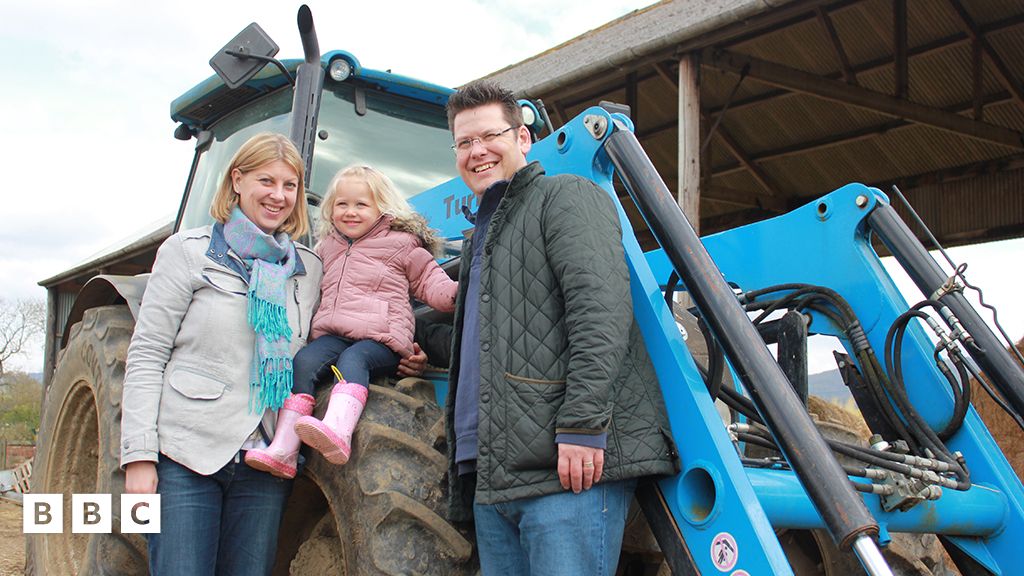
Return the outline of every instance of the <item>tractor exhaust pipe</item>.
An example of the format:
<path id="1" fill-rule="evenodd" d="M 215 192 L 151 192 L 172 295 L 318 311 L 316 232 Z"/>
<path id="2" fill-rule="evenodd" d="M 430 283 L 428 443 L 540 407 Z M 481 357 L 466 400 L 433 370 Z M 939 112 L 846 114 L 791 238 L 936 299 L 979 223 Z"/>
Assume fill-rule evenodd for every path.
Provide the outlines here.
<path id="1" fill-rule="evenodd" d="M 298 9 L 297 22 L 304 53 L 304 62 L 297 67 L 292 109 L 292 122 L 290 138 L 298 149 L 305 163 L 306 184 L 308 189 L 312 165 L 319 110 L 324 79 L 324 71 L 320 62 L 320 50 L 311 12 L 308 6 L 303 5 Z"/>
<path id="2" fill-rule="evenodd" d="M 816 428 L 778 364 L 770 353 L 688 221 L 633 133 L 627 130 L 617 129 L 606 139 L 605 148 L 628 191 L 693 298 L 741 378 L 747 385 L 753 401 L 837 544 L 846 550 L 852 546 L 866 568 L 878 569 L 870 548 L 881 557 L 871 535 L 878 535 L 878 526 Z M 892 574 L 882 561 L 883 568 L 871 574 Z"/>

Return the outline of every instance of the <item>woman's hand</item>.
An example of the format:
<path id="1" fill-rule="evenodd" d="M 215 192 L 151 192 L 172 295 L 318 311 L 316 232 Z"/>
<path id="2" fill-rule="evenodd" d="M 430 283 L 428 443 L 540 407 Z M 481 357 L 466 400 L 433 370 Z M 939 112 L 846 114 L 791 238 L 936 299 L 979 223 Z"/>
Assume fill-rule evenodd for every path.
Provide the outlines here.
<path id="1" fill-rule="evenodd" d="M 427 355 L 422 350 L 418 344 L 413 342 L 413 354 L 400 360 L 398 367 L 398 374 L 403 377 L 418 376 L 422 375 L 427 362 Z"/>
<path id="2" fill-rule="evenodd" d="M 125 492 L 131 494 L 152 494 L 156 493 L 158 479 L 155 462 L 147 461 L 136 461 L 126 465 L 126 469 Z"/>

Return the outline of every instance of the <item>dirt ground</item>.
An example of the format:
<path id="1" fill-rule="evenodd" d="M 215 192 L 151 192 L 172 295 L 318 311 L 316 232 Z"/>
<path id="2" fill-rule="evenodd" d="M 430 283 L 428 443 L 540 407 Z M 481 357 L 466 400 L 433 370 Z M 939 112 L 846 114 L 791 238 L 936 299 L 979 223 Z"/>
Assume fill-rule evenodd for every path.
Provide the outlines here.
<path id="1" fill-rule="evenodd" d="M 0 576 L 12 576 L 24 574 L 25 548 L 25 540 L 22 530 L 22 507 L 0 499 Z"/>

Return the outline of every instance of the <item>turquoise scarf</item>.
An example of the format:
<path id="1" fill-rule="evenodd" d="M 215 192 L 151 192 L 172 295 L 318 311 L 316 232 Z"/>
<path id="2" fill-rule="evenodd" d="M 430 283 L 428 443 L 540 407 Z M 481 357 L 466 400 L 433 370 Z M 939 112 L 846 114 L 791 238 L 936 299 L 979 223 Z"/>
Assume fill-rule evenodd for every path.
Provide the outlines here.
<path id="1" fill-rule="evenodd" d="M 266 234 L 248 219 L 237 206 L 232 211 L 230 219 L 224 224 L 224 234 L 227 244 L 243 261 L 250 273 L 248 295 L 248 322 L 256 334 L 254 359 L 251 372 L 249 410 L 259 414 L 268 408 L 279 409 L 291 392 L 293 379 L 290 343 L 292 335 L 286 312 L 287 281 L 294 271 L 297 256 L 294 245 L 287 234 L 280 232 L 273 236 Z"/>

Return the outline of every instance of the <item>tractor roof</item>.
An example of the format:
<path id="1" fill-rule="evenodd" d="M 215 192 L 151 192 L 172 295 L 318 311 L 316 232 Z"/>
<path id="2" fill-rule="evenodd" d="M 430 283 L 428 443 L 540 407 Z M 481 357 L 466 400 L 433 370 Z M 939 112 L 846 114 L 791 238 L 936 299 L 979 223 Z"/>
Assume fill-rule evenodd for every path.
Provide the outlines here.
<path id="1" fill-rule="evenodd" d="M 212 75 L 172 102 L 170 111 L 172 120 L 183 123 L 193 130 L 205 129 L 224 116 L 249 102 L 286 85 L 288 81 L 277 67 L 267 66 L 242 86 L 233 90 L 229 89 L 217 75 Z M 352 69 L 351 78 L 364 85 L 423 101 L 443 105 L 453 90 L 448 88 L 385 71 L 363 68 L 353 54 L 343 51 L 331 51 L 321 56 L 321 65 L 326 70 L 334 60 L 341 58 L 348 61 Z M 302 60 L 292 59 L 281 61 L 293 75 Z"/>

